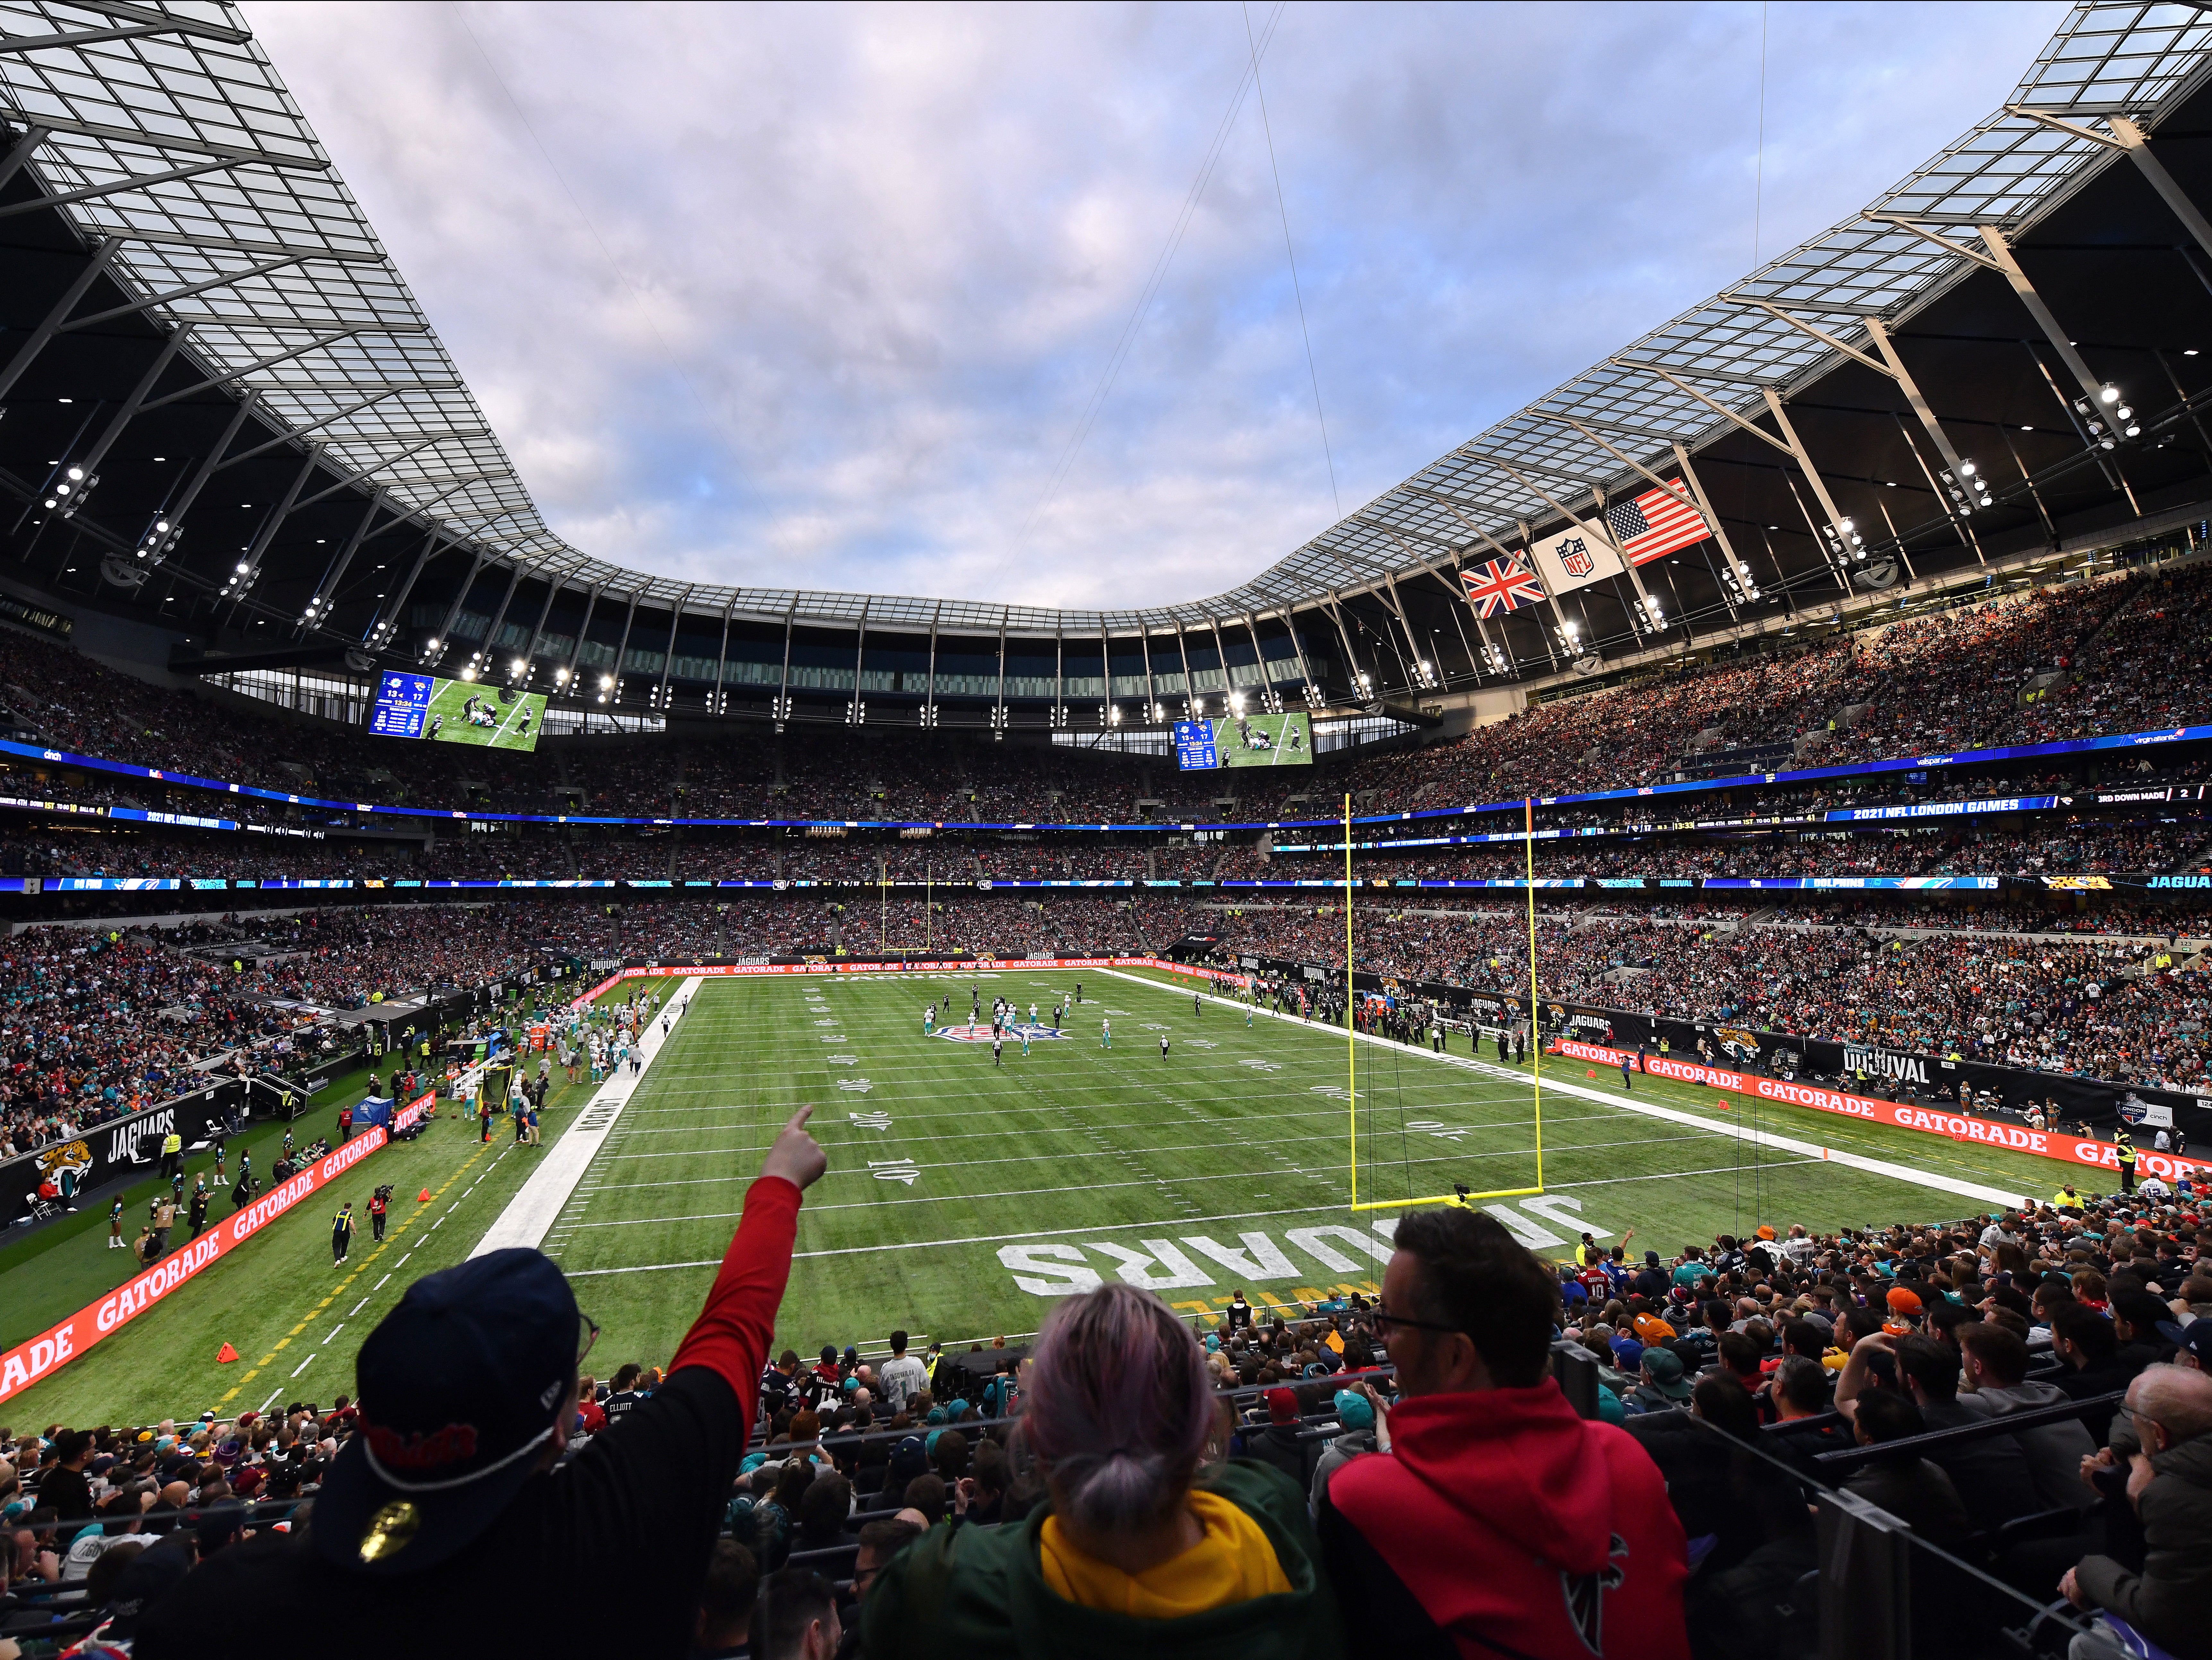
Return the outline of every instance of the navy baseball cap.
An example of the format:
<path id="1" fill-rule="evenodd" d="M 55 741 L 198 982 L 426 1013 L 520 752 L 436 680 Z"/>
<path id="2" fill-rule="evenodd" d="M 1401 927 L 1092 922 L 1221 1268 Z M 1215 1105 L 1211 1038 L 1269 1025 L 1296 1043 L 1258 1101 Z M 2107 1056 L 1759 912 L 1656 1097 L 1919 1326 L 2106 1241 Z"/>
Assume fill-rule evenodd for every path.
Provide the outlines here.
<path id="1" fill-rule="evenodd" d="M 324 1481 L 307 1529 L 321 1556 L 334 1565 L 380 1577 L 415 1572 L 442 1564 L 471 1543 L 494 1521 L 538 1468 L 576 1378 L 581 1322 L 573 1292 L 558 1268 L 535 1249 L 500 1250 L 417 1280 L 365 1341 L 356 1361 L 362 1427 L 341 1449 Z"/>
<path id="2" fill-rule="evenodd" d="M 2178 1348 L 2189 1351 L 2203 1364 L 2212 1364 L 2212 1316 L 2201 1316 L 2189 1322 L 2162 1322 L 2157 1326 L 2160 1335 L 2177 1344 Z"/>

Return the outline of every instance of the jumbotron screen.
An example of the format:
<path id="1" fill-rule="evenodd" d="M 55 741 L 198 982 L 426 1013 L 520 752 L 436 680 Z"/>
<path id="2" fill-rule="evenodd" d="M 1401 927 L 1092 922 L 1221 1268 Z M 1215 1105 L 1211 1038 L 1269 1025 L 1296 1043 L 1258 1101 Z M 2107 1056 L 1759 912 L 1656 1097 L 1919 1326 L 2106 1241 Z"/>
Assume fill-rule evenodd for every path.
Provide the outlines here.
<path id="1" fill-rule="evenodd" d="M 373 734 L 530 751 L 535 748 L 544 721 L 546 696 L 424 675 L 387 672 L 381 678 L 369 730 Z"/>
<path id="2" fill-rule="evenodd" d="M 1187 770 L 1310 763 L 1312 757 L 1310 716 L 1303 712 L 1236 715 L 1175 722 L 1174 737 L 1179 768 Z"/>

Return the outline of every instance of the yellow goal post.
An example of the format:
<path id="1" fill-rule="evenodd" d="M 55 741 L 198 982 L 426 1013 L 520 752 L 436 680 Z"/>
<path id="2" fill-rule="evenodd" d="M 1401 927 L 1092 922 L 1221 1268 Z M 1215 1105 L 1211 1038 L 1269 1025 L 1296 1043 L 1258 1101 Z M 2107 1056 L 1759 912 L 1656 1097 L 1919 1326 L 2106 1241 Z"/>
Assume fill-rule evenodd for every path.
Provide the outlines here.
<path id="1" fill-rule="evenodd" d="M 1406 1198 L 1361 1201 L 1358 1192 L 1358 1149 L 1356 997 L 1353 977 L 1352 796 L 1344 797 L 1344 888 L 1347 1054 L 1347 1100 L 1352 1212 L 1362 1213 L 1439 1205 L 1468 1206 L 1476 1201 L 1539 1195 L 1544 1193 L 1541 1103 L 1541 1043 L 1537 1018 L 1538 993 L 1534 867 L 1533 798 L 1524 798 L 1525 890 L 1528 953 L 1528 1009 L 1534 1095 L 1535 1182 L 1534 1186 L 1475 1191 L 1456 1183 L 1450 1193 Z"/>

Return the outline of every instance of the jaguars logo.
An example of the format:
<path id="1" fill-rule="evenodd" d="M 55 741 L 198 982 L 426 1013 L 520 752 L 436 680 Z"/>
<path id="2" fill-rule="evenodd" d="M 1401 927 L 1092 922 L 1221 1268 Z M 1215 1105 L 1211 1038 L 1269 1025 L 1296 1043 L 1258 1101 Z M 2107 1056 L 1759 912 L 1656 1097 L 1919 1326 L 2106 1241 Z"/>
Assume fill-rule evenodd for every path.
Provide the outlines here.
<path id="1" fill-rule="evenodd" d="M 1759 1054 L 1759 1043 L 1755 1035 L 1747 1029 L 1716 1027 L 1714 1034 L 1722 1053 L 1739 1061 L 1754 1061 Z"/>
<path id="2" fill-rule="evenodd" d="M 82 1177 L 93 1167 L 94 1156 L 88 1142 L 79 1140 L 44 1149 L 39 1155 L 39 1170 L 42 1180 L 51 1177 L 58 1180 L 64 1170 Z"/>

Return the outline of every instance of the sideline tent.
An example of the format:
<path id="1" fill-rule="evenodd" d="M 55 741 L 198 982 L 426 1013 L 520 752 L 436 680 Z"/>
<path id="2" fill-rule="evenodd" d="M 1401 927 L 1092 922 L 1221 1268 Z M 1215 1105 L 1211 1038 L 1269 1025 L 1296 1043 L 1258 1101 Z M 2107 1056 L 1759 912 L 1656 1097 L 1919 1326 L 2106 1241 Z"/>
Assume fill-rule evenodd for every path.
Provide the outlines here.
<path id="1" fill-rule="evenodd" d="M 396 1108 L 395 1098 L 370 1096 L 363 1098 L 353 1107 L 351 1119 L 352 1131 L 356 1134 L 371 1127 L 381 1127 L 389 1131 Z"/>

